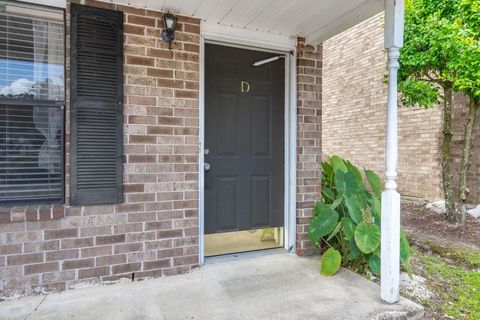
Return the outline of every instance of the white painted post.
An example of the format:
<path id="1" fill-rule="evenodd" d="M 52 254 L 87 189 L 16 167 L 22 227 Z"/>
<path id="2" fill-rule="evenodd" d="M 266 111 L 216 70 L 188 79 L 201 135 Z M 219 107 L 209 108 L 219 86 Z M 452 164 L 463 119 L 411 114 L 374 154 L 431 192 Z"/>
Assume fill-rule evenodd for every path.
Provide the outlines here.
<path id="1" fill-rule="evenodd" d="M 381 236 L 381 298 L 388 303 L 397 303 L 399 298 L 400 258 L 400 195 L 397 191 L 397 185 L 396 181 L 397 173 L 398 151 L 398 131 L 397 108 L 398 98 L 397 83 L 398 85 L 397 77 L 399 66 L 398 60 L 400 53 L 400 49 L 403 45 L 404 15 L 404 0 L 385 0 L 385 47 L 388 51 L 388 63 L 389 77 L 388 92 L 386 142 L 386 179 L 385 190 L 382 195 L 381 217 L 382 215 Z"/>

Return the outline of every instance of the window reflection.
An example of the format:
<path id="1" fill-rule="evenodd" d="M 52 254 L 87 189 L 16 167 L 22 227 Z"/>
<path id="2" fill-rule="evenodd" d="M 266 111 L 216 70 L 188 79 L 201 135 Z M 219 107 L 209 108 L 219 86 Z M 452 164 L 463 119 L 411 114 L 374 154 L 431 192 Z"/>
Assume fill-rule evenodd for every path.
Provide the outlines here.
<path id="1" fill-rule="evenodd" d="M 39 100 L 62 101 L 64 97 L 64 33 L 63 14 L 58 12 L 46 12 L 24 7 L 8 2 L 0 1 L 0 97 L 27 100 Z"/>

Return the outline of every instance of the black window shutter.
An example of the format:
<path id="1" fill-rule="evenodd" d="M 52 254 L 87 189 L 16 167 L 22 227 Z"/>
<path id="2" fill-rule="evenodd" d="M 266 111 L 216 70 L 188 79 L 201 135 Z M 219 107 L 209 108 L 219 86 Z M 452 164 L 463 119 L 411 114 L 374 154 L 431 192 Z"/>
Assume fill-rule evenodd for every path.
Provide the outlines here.
<path id="1" fill-rule="evenodd" d="M 72 205 L 106 204 L 122 202 L 123 168 L 122 160 L 123 146 L 123 13 L 114 11 L 73 4 L 71 8 L 71 158 L 71 177 L 70 200 Z"/>

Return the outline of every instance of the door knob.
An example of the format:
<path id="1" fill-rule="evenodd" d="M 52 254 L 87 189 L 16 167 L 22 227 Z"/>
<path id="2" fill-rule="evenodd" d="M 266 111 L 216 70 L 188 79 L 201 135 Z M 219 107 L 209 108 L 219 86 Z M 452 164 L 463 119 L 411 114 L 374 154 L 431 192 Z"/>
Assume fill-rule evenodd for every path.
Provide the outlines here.
<path id="1" fill-rule="evenodd" d="M 208 163 L 204 163 L 204 170 L 205 172 L 210 170 L 211 169 L 211 165 Z"/>

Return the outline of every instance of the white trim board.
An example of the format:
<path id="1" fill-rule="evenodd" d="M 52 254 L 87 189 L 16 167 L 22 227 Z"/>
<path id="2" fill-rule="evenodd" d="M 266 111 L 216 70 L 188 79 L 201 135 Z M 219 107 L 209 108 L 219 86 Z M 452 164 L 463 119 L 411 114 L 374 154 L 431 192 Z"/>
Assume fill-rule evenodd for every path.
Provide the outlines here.
<path id="1" fill-rule="evenodd" d="M 199 130 L 200 137 L 199 138 L 199 264 L 204 264 L 205 259 L 204 252 L 204 175 L 205 111 L 205 43 L 213 43 L 226 46 L 230 46 L 255 50 L 272 52 L 280 54 L 285 56 L 285 135 L 285 156 L 284 160 L 285 170 L 284 175 L 285 179 L 284 186 L 284 249 L 295 252 L 296 230 L 296 149 L 297 145 L 296 140 L 297 123 L 296 110 L 296 58 L 295 43 L 291 41 L 285 42 L 267 42 L 263 41 L 261 36 L 251 41 L 244 37 L 238 38 L 234 35 L 226 36 L 228 35 L 211 34 L 211 29 L 203 30 L 204 25 L 202 25 L 200 52 L 200 74 L 199 115 L 200 119 Z"/>
<path id="2" fill-rule="evenodd" d="M 204 264 L 204 225 L 205 221 L 204 216 L 204 157 L 205 142 L 204 139 L 205 109 L 204 89 L 205 85 L 205 40 L 202 35 L 200 38 L 200 46 L 199 59 L 200 63 L 199 70 L 200 73 L 199 78 L 200 83 L 199 86 L 199 203 L 199 264 Z"/>
<path id="3" fill-rule="evenodd" d="M 294 39 L 274 33 L 255 31 L 233 27 L 216 24 L 203 23 L 201 25 L 201 33 L 207 41 L 215 41 L 229 43 L 237 45 L 243 45 L 251 49 L 262 48 L 274 51 L 293 51 L 296 47 L 296 39 Z"/>

